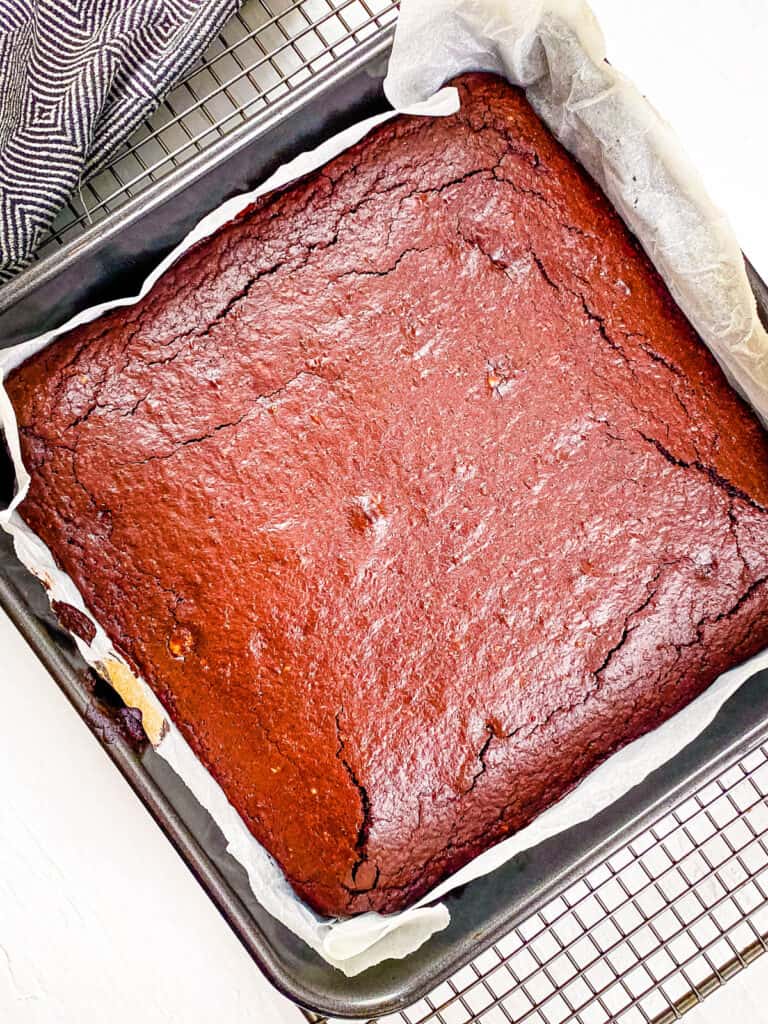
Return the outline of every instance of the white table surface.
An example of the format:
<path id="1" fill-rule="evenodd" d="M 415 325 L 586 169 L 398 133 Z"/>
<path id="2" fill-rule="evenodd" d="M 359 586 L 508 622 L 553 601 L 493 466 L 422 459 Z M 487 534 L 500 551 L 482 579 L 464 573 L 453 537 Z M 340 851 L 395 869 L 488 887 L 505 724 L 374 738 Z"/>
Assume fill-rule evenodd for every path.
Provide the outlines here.
<path id="1" fill-rule="evenodd" d="M 285 1024 L 302 1020 L 297 1010 L 270 988 L 178 857 L 6 618 L 0 612 L 0 1022 L 6 1024 L 199 1024 L 203 1022 Z M 678 132 L 703 173 L 714 198 L 728 212 L 746 253 L 768 278 L 768 128 L 768 0 L 592 0 L 604 27 L 613 63 L 634 78 Z M 751 1024 L 768 1021 L 768 960 L 766 956 L 689 1015 L 692 1023 L 720 1022 L 736 1013 Z"/>

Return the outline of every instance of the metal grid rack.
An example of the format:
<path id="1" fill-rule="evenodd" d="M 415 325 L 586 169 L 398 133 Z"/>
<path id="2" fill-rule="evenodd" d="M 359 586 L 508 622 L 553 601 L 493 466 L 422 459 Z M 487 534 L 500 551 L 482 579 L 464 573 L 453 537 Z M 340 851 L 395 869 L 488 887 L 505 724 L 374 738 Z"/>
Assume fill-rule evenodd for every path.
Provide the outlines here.
<path id="1" fill-rule="evenodd" d="M 598 1024 L 671 1024 L 768 948 L 768 744 L 750 752 L 647 829 L 414 1006 L 380 1024 Z"/>
<path id="2" fill-rule="evenodd" d="M 351 49 L 396 19 L 398 0 L 247 0 L 225 25 L 196 66 L 174 87 L 154 114 L 143 122 L 128 142 L 120 148 L 106 168 L 84 184 L 63 209 L 37 254 L 40 259 L 77 237 L 89 225 L 104 219 L 134 196 L 303 83 Z"/>
<path id="3" fill-rule="evenodd" d="M 640 835 L 409 1010 L 387 1019 L 387 1024 L 527 1024 L 649 1024 L 666 1024 L 682 1015 L 768 948 L 768 748 L 754 750 Z M 132 197 L 307 80 L 345 52 L 395 20 L 398 0 L 247 0 L 194 67 L 98 176 L 84 184 L 57 220 L 39 255 L 46 255 L 78 236 L 87 225 L 107 217 Z"/>

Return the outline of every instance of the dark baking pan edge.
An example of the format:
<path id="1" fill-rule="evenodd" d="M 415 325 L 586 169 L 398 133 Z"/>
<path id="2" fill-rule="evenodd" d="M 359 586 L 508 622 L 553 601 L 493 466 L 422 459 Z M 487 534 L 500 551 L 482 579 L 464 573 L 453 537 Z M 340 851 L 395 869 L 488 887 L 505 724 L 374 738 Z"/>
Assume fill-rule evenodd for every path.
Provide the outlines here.
<path id="1" fill-rule="evenodd" d="M 6 537 L 0 545 L 0 604 L 72 703 L 256 961 L 275 986 L 300 1005 L 329 1016 L 371 1019 L 409 1006 L 534 912 L 752 747 L 768 737 L 768 672 L 755 675 L 723 708 L 713 724 L 683 752 L 594 819 L 514 858 L 500 869 L 445 897 L 452 916 L 450 926 L 405 960 L 389 961 L 347 980 L 249 899 L 233 862 L 222 871 L 221 858 L 195 836 L 211 837 L 212 830 L 193 830 L 186 812 L 168 798 L 159 767 L 113 730 L 103 730 L 92 712 L 93 698 L 85 665 L 73 658 L 71 646 L 53 627 L 28 574 L 21 580 Z M 75 243 L 30 269 L 0 291 L 0 346 L 24 339 L 66 320 L 77 308 L 114 296 L 116 274 L 123 294 L 134 291 L 145 274 L 203 214 L 231 195 L 246 190 L 285 160 L 337 130 L 385 107 L 379 86 L 392 33 L 387 31 L 369 42 L 311 85 L 171 175 L 103 225 L 96 225 Z M 763 314 L 768 313 L 768 291 L 749 268 Z"/>

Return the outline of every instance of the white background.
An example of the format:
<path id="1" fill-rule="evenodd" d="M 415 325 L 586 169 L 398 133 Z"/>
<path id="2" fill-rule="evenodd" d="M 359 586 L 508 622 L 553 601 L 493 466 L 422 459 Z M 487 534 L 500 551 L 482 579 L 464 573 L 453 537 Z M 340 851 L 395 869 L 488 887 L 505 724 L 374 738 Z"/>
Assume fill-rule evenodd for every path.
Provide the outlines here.
<path id="1" fill-rule="evenodd" d="M 286 1024 L 304 1019 L 269 987 L 176 854 L 8 621 L 0 615 L 0 1023 L 14 1024 L 200 1024 L 204 1022 Z M 768 0 L 592 0 L 607 36 L 609 59 L 632 78 L 677 131 L 703 175 L 715 200 L 727 210 L 746 253 L 768 279 Z M 693 1024 L 720 1021 L 737 1013 L 749 1024 L 768 1022 L 768 956 L 740 976 L 687 1018 Z"/>

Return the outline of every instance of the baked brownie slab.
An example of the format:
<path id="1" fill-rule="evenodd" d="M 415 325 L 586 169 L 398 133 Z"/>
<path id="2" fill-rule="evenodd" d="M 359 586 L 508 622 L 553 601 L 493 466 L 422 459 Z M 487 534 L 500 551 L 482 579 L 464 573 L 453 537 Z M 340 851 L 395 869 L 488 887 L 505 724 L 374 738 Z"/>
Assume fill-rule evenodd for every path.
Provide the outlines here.
<path id="1" fill-rule="evenodd" d="M 324 914 L 401 909 L 480 851 L 530 820 L 615 749 L 667 719 L 721 673 L 768 644 L 768 445 L 755 419 L 734 393 L 601 193 L 543 127 L 521 93 L 492 75 L 460 78 L 462 109 L 449 119 L 395 119 L 312 176 L 266 199 L 184 255 L 141 302 L 72 331 L 22 366 L 8 381 L 33 482 L 21 515 L 48 545 L 118 649 L 147 681 L 257 838 L 273 853 L 302 897 Z"/>

